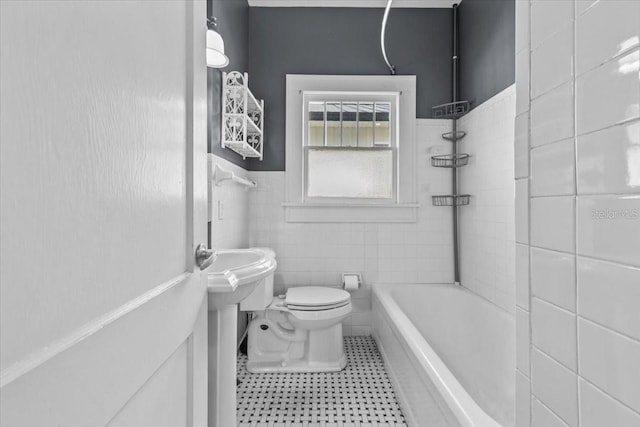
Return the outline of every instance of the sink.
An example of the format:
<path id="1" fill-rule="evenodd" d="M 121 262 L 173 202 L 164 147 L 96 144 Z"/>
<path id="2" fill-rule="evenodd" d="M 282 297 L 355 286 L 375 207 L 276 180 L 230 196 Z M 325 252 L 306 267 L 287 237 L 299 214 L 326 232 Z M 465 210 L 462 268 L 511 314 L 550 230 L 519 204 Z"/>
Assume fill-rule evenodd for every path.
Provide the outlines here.
<path id="1" fill-rule="evenodd" d="M 236 426 L 236 371 L 237 323 L 238 303 L 244 299 L 270 274 L 276 269 L 276 261 L 274 257 L 259 249 L 232 249 L 215 251 L 215 258 L 210 266 L 202 271 L 202 280 L 206 280 L 208 291 L 208 344 L 209 383 L 219 385 L 209 391 L 209 425 L 216 427 Z"/>
<path id="2" fill-rule="evenodd" d="M 215 252 L 216 258 L 210 266 L 203 271 L 207 281 L 209 310 L 217 310 L 226 306 L 237 304 L 249 295 L 261 281 L 276 269 L 276 261 L 260 249 L 231 249 L 229 250 L 219 250 Z"/>

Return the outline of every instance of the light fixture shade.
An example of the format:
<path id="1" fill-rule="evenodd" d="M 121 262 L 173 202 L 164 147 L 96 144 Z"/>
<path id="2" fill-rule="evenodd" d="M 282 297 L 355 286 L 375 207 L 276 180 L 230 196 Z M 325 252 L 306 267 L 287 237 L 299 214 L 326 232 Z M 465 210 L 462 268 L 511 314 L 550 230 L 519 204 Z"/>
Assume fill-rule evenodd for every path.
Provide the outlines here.
<path id="1" fill-rule="evenodd" d="M 229 62 L 229 58 L 225 55 L 224 46 L 224 42 L 220 34 L 214 30 L 208 29 L 206 37 L 206 58 L 207 66 L 213 68 L 222 68 L 227 66 Z"/>

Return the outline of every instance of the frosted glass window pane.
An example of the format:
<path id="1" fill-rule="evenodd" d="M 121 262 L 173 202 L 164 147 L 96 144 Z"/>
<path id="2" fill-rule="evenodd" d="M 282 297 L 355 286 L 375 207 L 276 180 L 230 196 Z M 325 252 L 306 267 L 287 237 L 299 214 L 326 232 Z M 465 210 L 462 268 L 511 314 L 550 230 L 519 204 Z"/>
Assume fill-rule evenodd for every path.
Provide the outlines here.
<path id="1" fill-rule="evenodd" d="M 324 102 L 310 102 L 309 105 L 308 137 L 308 145 L 315 146 L 324 146 Z"/>
<path id="2" fill-rule="evenodd" d="M 376 146 L 389 146 L 390 142 L 390 128 L 389 124 L 390 112 L 390 103 L 382 102 L 375 102 L 375 131 L 374 142 Z"/>
<path id="3" fill-rule="evenodd" d="M 307 193 L 308 197 L 357 198 L 391 198 L 393 194 L 393 150 L 346 150 L 308 149 Z"/>
<path id="4" fill-rule="evenodd" d="M 358 146 L 357 135 L 357 102 L 344 102 L 342 105 L 342 146 L 354 147 Z"/>
<path id="5" fill-rule="evenodd" d="M 327 102 L 326 105 L 327 134 L 327 146 L 341 146 L 341 102 Z"/>
<path id="6" fill-rule="evenodd" d="M 374 104 L 371 102 L 360 102 L 358 106 L 358 146 L 363 147 L 373 147 L 373 112 Z"/>

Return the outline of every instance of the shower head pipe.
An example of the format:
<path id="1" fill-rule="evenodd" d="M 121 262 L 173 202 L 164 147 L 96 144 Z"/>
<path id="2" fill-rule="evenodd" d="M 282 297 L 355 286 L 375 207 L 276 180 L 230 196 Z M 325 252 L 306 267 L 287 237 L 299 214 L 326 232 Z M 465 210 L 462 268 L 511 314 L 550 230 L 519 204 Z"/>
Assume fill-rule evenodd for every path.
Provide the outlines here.
<path id="1" fill-rule="evenodd" d="M 388 0 L 384 13 L 382 22 L 380 39 L 382 54 L 388 68 L 389 68 L 391 75 L 396 75 L 396 67 L 391 64 L 387 56 L 385 44 L 385 40 L 386 26 L 391 7 L 393 0 Z"/>

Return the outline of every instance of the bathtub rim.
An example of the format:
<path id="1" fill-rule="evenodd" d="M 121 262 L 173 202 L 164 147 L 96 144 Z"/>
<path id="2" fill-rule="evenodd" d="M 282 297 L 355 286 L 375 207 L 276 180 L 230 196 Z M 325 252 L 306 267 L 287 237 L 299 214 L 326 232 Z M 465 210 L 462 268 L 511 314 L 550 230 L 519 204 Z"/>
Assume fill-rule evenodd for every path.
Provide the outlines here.
<path id="1" fill-rule="evenodd" d="M 393 330 L 402 337 L 401 343 L 407 346 L 440 394 L 458 422 L 464 427 L 501 427 L 503 426 L 485 412 L 468 393 L 418 330 L 411 320 L 402 312 L 398 304 L 390 293 L 391 289 L 407 285 L 448 287 L 455 286 L 456 290 L 462 292 L 471 292 L 454 284 L 429 284 L 409 283 L 399 284 L 377 283 L 372 286 L 373 297 L 377 299 L 384 308 L 384 314 L 393 322 Z"/>

